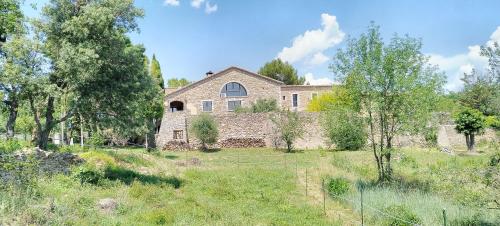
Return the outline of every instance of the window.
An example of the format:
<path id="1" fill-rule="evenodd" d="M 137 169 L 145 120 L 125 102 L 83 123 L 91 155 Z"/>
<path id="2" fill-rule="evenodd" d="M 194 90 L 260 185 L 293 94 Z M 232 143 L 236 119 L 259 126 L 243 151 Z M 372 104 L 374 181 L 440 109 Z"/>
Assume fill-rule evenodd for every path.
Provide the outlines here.
<path id="1" fill-rule="evenodd" d="M 241 100 L 238 100 L 234 101 L 228 101 L 228 111 L 233 111 L 237 109 L 237 108 L 241 106 Z"/>
<path id="2" fill-rule="evenodd" d="M 286 98 L 286 96 L 282 96 L 282 100 L 285 100 Z"/>
<path id="3" fill-rule="evenodd" d="M 183 131 L 181 130 L 174 130 L 173 133 L 173 139 L 175 140 L 179 139 L 183 139 Z"/>
<path id="4" fill-rule="evenodd" d="M 205 112 L 212 112 L 212 101 L 202 101 L 202 111 Z"/>
<path id="5" fill-rule="evenodd" d="M 298 94 L 292 94 L 292 107 L 297 107 L 298 105 Z"/>
<path id="6" fill-rule="evenodd" d="M 174 112 L 183 111 L 183 104 L 184 106 L 183 102 L 179 101 L 172 101 L 170 104 L 170 112 Z"/>
<path id="7" fill-rule="evenodd" d="M 317 98 L 318 94 L 316 93 L 312 93 L 312 98 L 310 99 L 315 100 L 313 99 Z"/>
<path id="8" fill-rule="evenodd" d="M 245 88 L 240 84 L 236 82 L 229 82 L 231 83 L 227 83 L 223 88 L 221 92 L 221 96 L 226 95 L 224 96 L 230 97 L 247 96 L 247 92 Z"/>

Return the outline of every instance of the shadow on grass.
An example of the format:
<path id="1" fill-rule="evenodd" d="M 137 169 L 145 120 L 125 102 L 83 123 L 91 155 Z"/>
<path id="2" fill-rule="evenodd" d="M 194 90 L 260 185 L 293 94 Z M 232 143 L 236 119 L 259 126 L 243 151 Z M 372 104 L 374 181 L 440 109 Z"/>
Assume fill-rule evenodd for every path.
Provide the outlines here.
<path id="1" fill-rule="evenodd" d="M 145 184 L 165 184 L 173 186 L 175 188 L 179 188 L 183 182 L 181 180 L 175 177 L 163 177 L 151 175 L 146 175 L 130 170 L 118 167 L 107 167 L 104 174 L 104 177 L 109 180 L 118 180 L 128 185 L 132 184 L 133 181 L 138 181 Z"/>
<path id="2" fill-rule="evenodd" d="M 382 187 L 386 187 L 396 189 L 402 191 L 418 191 L 426 193 L 431 191 L 431 183 L 430 181 L 414 179 L 408 179 L 401 176 L 394 176 L 392 180 L 388 181 L 381 182 L 376 180 L 366 181 L 357 181 L 357 187 L 361 186 L 366 189 L 370 189 Z"/>
<path id="3" fill-rule="evenodd" d="M 208 148 L 210 149 L 207 149 L 203 150 L 205 149 L 200 149 L 200 152 L 207 153 L 216 153 L 221 151 L 223 149 L 219 148 Z"/>
<path id="4" fill-rule="evenodd" d="M 173 160 L 176 159 L 180 158 L 179 157 L 175 155 L 166 155 L 165 158 Z"/>

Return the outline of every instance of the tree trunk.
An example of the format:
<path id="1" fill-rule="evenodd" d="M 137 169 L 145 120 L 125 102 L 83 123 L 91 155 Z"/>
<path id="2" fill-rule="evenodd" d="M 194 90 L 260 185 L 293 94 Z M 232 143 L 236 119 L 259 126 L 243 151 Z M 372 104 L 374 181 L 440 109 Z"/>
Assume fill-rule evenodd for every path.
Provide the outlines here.
<path id="1" fill-rule="evenodd" d="M 50 130 L 44 129 L 41 130 L 40 129 L 37 135 L 37 145 L 40 149 L 45 150 L 47 150 L 48 146 L 48 141 L 50 133 Z"/>
<path id="2" fill-rule="evenodd" d="M 7 139 L 10 139 L 14 137 L 15 133 L 15 123 L 17 118 L 18 110 L 18 102 L 16 98 L 15 97 L 11 97 L 11 100 L 5 101 L 4 102 L 8 107 L 9 115 L 8 119 L 6 123 Z"/>
<path id="3" fill-rule="evenodd" d="M 466 142 L 467 149 L 470 153 L 472 151 L 471 140 L 471 135 L 469 134 L 465 134 Z"/>
<path id="4" fill-rule="evenodd" d="M 17 117 L 17 107 L 9 106 L 9 116 L 6 124 L 7 138 L 10 139 L 14 137 L 15 133 L 15 124 Z"/>
<path id="5" fill-rule="evenodd" d="M 474 151 L 475 141 L 475 134 L 471 134 L 469 135 L 470 137 L 469 139 L 470 145 L 469 151 L 471 152 L 474 152 L 475 150 Z"/>

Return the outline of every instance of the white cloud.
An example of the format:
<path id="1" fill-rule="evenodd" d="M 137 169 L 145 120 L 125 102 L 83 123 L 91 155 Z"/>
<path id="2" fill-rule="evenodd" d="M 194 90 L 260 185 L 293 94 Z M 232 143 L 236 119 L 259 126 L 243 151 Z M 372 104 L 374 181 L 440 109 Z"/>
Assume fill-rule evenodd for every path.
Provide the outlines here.
<path id="1" fill-rule="evenodd" d="M 164 3 L 164 5 L 177 6 L 181 5 L 180 4 L 180 1 L 178 0 L 165 0 Z"/>
<path id="2" fill-rule="evenodd" d="M 316 62 L 320 62 L 326 58 L 322 52 L 338 44 L 344 40 L 345 33 L 341 31 L 335 16 L 324 13 L 321 14 L 322 24 L 322 28 L 320 29 L 306 31 L 302 34 L 294 38 L 293 42 L 291 47 L 284 47 L 277 57 L 284 61 L 291 63 L 294 63 L 302 60 L 306 58 L 314 58 L 309 60 L 309 62 L 313 62 L 315 57 Z"/>
<path id="3" fill-rule="evenodd" d="M 219 9 L 218 8 L 217 4 L 211 5 L 209 4 L 211 3 L 207 1 L 205 5 L 205 13 L 210 14 L 215 12 Z"/>
<path id="4" fill-rule="evenodd" d="M 305 84 L 314 85 L 331 85 L 335 83 L 330 79 L 326 77 L 316 79 L 312 73 L 307 73 L 304 75 L 305 79 Z"/>
<path id="5" fill-rule="evenodd" d="M 200 8 L 202 4 L 205 0 L 192 0 L 191 2 L 191 6 L 195 8 Z"/>
<path id="6" fill-rule="evenodd" d="M 313 65 L 319 65 L 324 63 L 330 59 L 330 58 L 326 56 L 321 52 L 317 52 L 319 53 L 314 54 L 312 58 L 308 61 L 308 64 Z"/>
<path id="7" fill-rule="evenodd" d="M 437 54 L 429 54 L 430 58 L 430 63 L 439 66 L 441 70 L 445 70 L 448 79 L 445 89 L 452 91 L 456 91 L 460 90 L 463 86 L 463 82 L 461 79 L 465 73 L 470 73 L 474 69 L 481 71 L 488 67 L 488 58 L 480 55 L 481 50 L 479 45 L 468 46 L 468 51 L 465 53 L 447 57 Z M 486 45 L 492 46 L 494 42 L 500 42 L 500 25 L 490 36 L 490 40 L 486 41 Z"/>

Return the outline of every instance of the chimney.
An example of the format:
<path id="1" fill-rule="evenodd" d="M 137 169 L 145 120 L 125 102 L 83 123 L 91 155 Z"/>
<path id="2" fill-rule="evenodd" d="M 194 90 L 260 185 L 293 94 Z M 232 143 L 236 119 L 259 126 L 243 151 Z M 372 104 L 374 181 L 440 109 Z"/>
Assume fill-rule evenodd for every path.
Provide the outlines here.
<path id="1" fill-rule="evenodd" d="M 206 77 L 208 77 L 214 74 L 212 71 L 208 71 L 206 74 Z"/>

